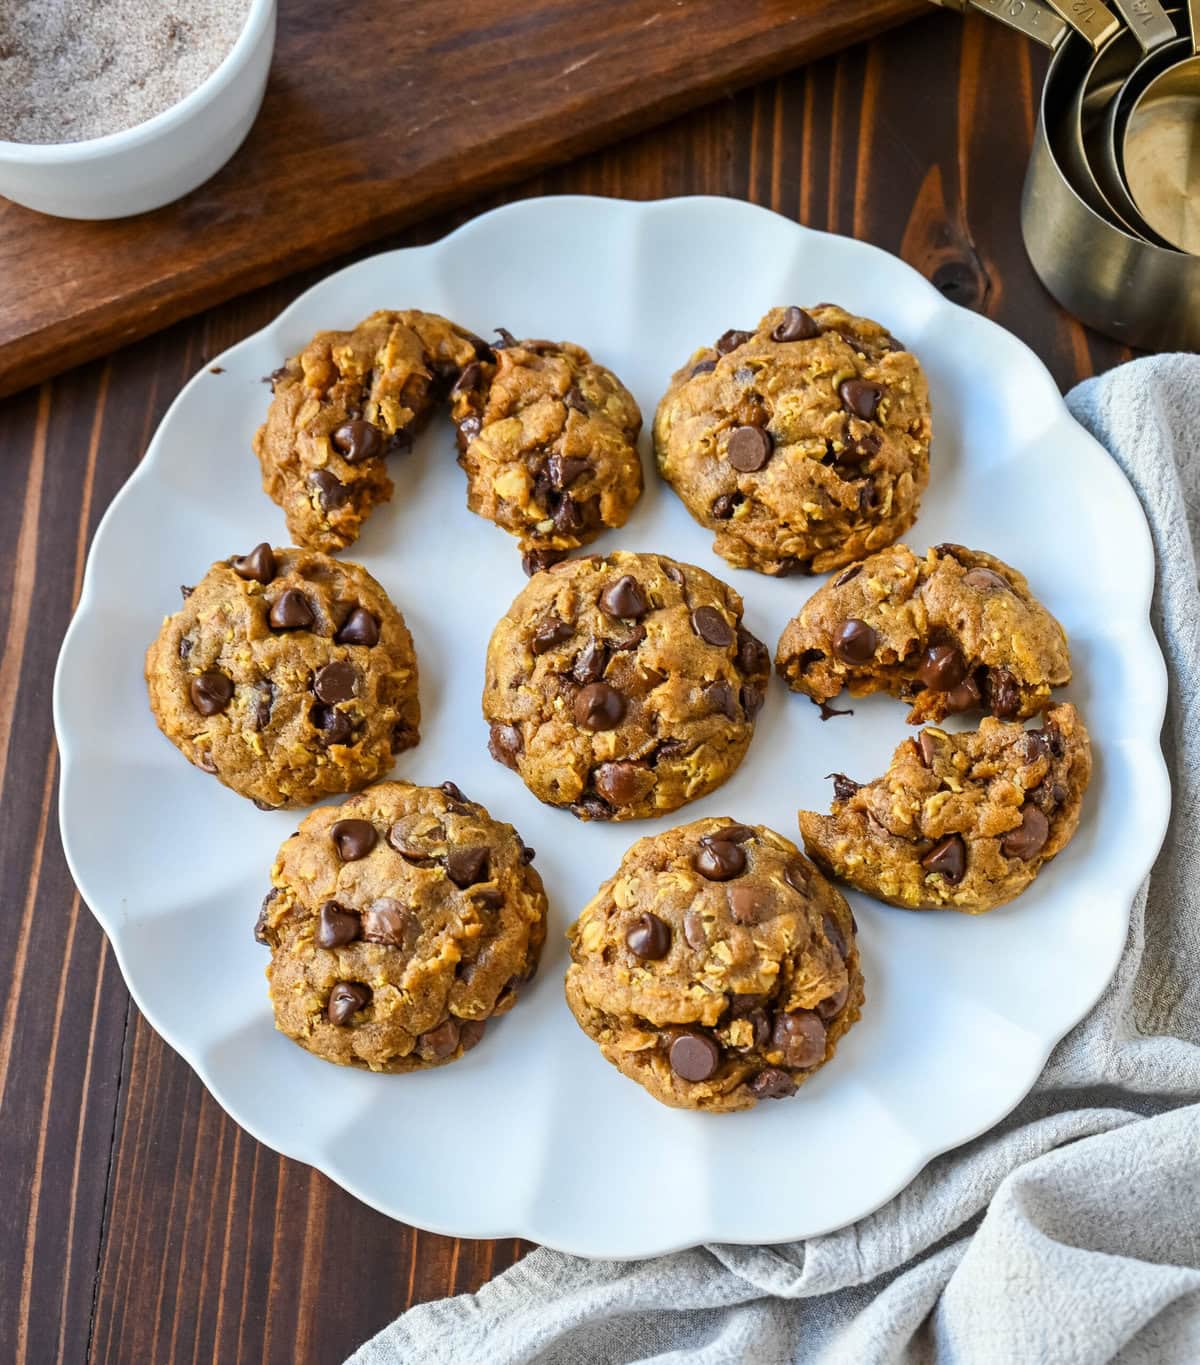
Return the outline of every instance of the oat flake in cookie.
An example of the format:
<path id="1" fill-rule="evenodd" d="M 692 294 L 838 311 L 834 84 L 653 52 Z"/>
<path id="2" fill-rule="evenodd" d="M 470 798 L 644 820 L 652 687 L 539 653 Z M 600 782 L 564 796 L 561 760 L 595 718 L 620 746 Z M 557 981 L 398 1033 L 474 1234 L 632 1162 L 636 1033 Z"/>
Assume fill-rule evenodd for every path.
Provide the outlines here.
<path id="1" fill-rule="evenodd" d="M 1090 740 L 1075 707 L 1065 704 L 1047 710 L 1040 730 L 985 717 L 978 731 L 952 734 L 932 727 L 899 745 L 884 776 L 862 786 L 842 775 L 835 775 L 835 801 L 828 817 L 801 810 L 798 823 L 809 855 L 828 873 L 877 898 L 910 909 L 951 909 L 977 915 L 1012 900 L 1031 884 L 1043 865 L 1065 847 L 1075 832 L 1091 771 Z"/>
<path id="2" fill-rule="evenodd" d="M 734 566 L 773 575 L 827 572 L 891 543 L 913 523 L 928 478 L 931 423 L 927 384 L 919 361 L 877 323 L 827 304 L 772 309 L 752 332 L 730 329 L 712 345 L 698 350 L 674 376 L 659 405 L 653 428 L 658 469 L 698 522 L 715 533 L 714 550 Z"/>
<path id="3" fill-rule="evenodd" d="M 616 376 L 577 345 L 536 340 L 518 341 L 503 332 L 492 353 L 464 371 L 452 395 L 452 414 L 458 428 L 459 462 L 468 474 L 468 507 L 518 538 L 528 573 L 548 566 L 606 529 L 623 525 L 643 490 L 642 470 L 636 444 L 642 421 L 638 405 Z"/>
<path id="4" fill-rule="evenodd" d="M 307 1050 L 331 1062 L 386 1072 L 407 1072 L 452 1062 L 478 1043 L 490 1018 L 508 1011 L 535 972 L 545 935 L 547 902 L 529 850 L 511 826 L 495 820 L 450 781 L 435 789 L 388 781 L 365 790 L 342 805 L 314 810 L 279 850 L 255 933 L 272 950 L 268 976 L 277 1027 Z"/>
<path id="5" fill-rule="evenodd" d="M 461 373 L 486 346 L 437 314 L 379 311 L 348 331 L 323 331 L 271 377 L 274 393 L 267 419 L 253 440 L 262 469 L 264 491 L 284 510 L 291 535 L 299 545 L 332 552 L 352 544 L 371 509 L 393 495 L 388 459 L 410 450 L 414 436 Z"/>
<path id="6" fill-rule="evenodd" d="M 1034 597 L 1023 575 L 992 555 L 953 544 L 941 544 L 920 559 L 900 544 L 849 567 L 815 593 L 780 636 L 776 666 L 791 688 L 822 704 L 846 688 L 857 697 L 881 690 L 910 703 L 909 723 L 919 724 L 956 713 L 983 710 L 1003 719 L 1029 718 L 1049 704 L 1052 689 L 1071 680 L 1068 645 L 1062 626 Z"/>
<path id="7" fill-rule="evenodd" d="M 743 625 L 741 596 L 703 570 L 659 555 L 617 552 L 609 556 L 570 559 L 534 576 L 496 627 L 488 647 L 483 712 L 491 727 L 489 747 L 494 758 L 517 771 L 540 801 L 568 808 L 581 819 L 631 819 L 658 816 L 711 792 L 734 772 L 747 750 L 769 678 L 770 659 L 764 647 Z"/>
<path id="8" fill-rule="evenodd" d="M 844 898 L 788 840 L 768 829 L 711 817 L 636 842 L 569 931 L 572 962 L 566 977 L 566 999 L 578 1022 L 612 1064 L 667 1105 L 719 1113 L 748 1108 L 762 1100 L 785 1098 L 834 1055 L 838 1041 L 861 1015 L 863 988 L 854 920 Z"/>
<path id="9" fill-rule="evenodd" d="M 389 771 L 395 754 L 416 744 L 419 737 L 418 675 L 411 637 L 401 615 L 376 580 L 362 567 L 314 552 L 263 545 L 216 563 L 186 597 L 180 610 L 166 619 L 144 662 L 151 707 L 161 730 L 190 761 L 263 808 L 304 807 L 328 795 L 356 790 Z"/>

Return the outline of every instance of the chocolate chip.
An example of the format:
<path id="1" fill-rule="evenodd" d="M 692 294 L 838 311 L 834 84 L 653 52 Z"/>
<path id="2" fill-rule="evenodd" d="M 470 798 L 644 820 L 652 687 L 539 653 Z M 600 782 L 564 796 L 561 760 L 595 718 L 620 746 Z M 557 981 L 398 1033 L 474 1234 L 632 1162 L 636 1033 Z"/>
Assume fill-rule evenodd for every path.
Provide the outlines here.
<path id="1" fill-rule="evenodd" d="M 232 680 L 226 675 L 218 670 L 208 670 L 191 680 L 189 694 L 193 706 L 204 716 L 212 716 L 224 711 L 233 698 L 234 688 Z"/>
<path id="2" fill-rule="evenodd" d="M 450 1056 L 458 1048 L 460 1039 L 460 1028 L 458 1022 L 451 1017 L 433 1029 L 418 1036 L 417 1049 L 424 1058 L 435 1060 L 442 1060 Z"/>
<path id="3" fill-rule="evenodd" d="M 756 838 L 756 832 L 753 828 L 742 824 L 727 824 L 708 834 L 701 837 L 701 844 L 706 845 L 717 842 L 740 844 Z"/>
<path id="4" fill-rule="evenodd" d="M 450 781 L 445 781 L 440 785 L 440 789 L 449 801 L 464 805 L 471 805 L 470 801 L 456 784 Z"/>
<path id="5" fill-rule="evenodd" d="M 830 1020 L 840 1013 L 848 999 L 849 987 L 848 983 L 841 987 L 832 995 L 825 998 L 816 1005 L 816 1011 L 822 1020 Z"/>
<path id="6" fill-rule="evenodd" d="M 464 1054 L 476 1046 L 484 1034 L 487 1020 L 463 1020 L 459 1022 L 460 1038 L 460 1048 Z"/>
<path id="7" fill-rule="evenodd" d="M 809 890 L 809 870 L 806 864 L 798 859 L 793 859 L 785 868 L 783 876 L 788 885 L 802 895 L 807 895 Z"/>
<path id="8" fill-rule="evenodd" d="M 650 611 L 649 604 L 636 579 L 631 575 L 624 575 L 604 589 L 599 596 L 598 603 L 601 610 L 609 616 L 618 619 L 638 620 Z"/>
<path id="9" fill-rule="evenodd" d="M 500 342 L 494 343 L 494 350 L 500 350 L 509 349 L 521 345 L 509 330 L 503 327 L 497 327 L 493 329 L 500 338 Z"/>
<path id="10" fill-rule="evenodd" d="M 1054 783 L 1051 788 L 1051 796 L 1055 806 L 1061 806 L 1067 799 L 1068 795 L 1068 791 L 1066 787 L 1059 783 Z"/>
<path id="11" fill-rule="evenodd" d="M 490 858 L 489 849 L 485 846 L 470 846 L 451 849 L 446 856 L 446 869 L 449 879 L 461 889 L 489 880 L 489 866 Z"/>
<path id="12" fill-rule="evenodd" d="M 336 643 L 372 647 L 377 644 L 380 637 L 379 620 L 365 609 L 360 606 L 353 610 L 334 638 Z"/>
<path id="13" fill-rule="evenodd" d="M 331 661 L 316 672 L 313 682 L 313 691 L 321 701 L 330 704 L 349 700 L 354 697 L 357 681 L 357 673 L 353 665 L 345 661 Z"/>
<path id="14" fill-rule="evenodd" d="M 531 577 L 557 564 L 566 558 L 567 550 L 544 548 L 527 550 L 522 556 L 522 567 L 527 576 Z"/>
<path id="15" fill-rule="evenodd" d="M 1002 719 L 1009 719 L 1015 716 L 1020 708 L 1020 695 L 1017 680 L 1009 670 L 1001 668 L 988 671 L 987 680 L 988 704 L 993 715 Z"/>
<path id="16" fill-rule="evenodd" d="M 743 885 L 730 888 L 728 895 L 731 915 L 735 922 L 745 925 L 758 923 L 761 919 L 766 917 L 773 903 L 773 897 L 767 888 Z"/>
<path id="17" fill-rule="evenodd" d="M 261 680 L 255 684 L 255 694 L 253 720 L 254 729 L 259 732 L 267 728 L 272 712 L 276 690 L 272 682 L 268 680 Z"/>
<path id="18" fill-rule="evenodd" d="M 602 821 L 612 820 L 614 813 L 613 809 L 605 800 L 593 793 L 586 793 L 569 806 L 570 811 L 580 820 L 589 821 L 595 820 Z"/>
<path id="19" fill-rule="evenodd" d="M 856 466 L 878 454 L 882 446 L 882 437 L 872 431 L 862 436 L 855 438 L 847 433 L 843 447 L 837 456 L 837 464 L 843 466 Z"/>
<path id="20" fill-rule="evenodd" d="M 572 384 L 565 395 L 563 400 L 565 405 L 582 414 L 587 414 L 589 410 L 586 400 L 582 392 L 576 384 Z"/>
<path id="21" fill-rule="evenodd" d="M 608 661 L 608 649 L 593 639 L 576 657 L 572 670 L 572 677 L 581 685 L 598 681 L 602 677 Z"/>
<path id="22" fill-rule="evenodd" d="M 710 606 L 700 606 L 691 613 L 692 628 L 699 637 L 707 643 L 719 648 L 726 648 L 734 643 L 735 635 L 734 630 L 720 611 Z"/>
<path id="23" fill-rule="evenodd" d="M 766 571 L 772 575 L 781 579 L 795 575 L 812 576 L 812 558 L 786 557 Z"/>
<path id="24" fill-rule="evenodd" d="M 843 623 L 834 636 L 833 645 L 834 654 L 843 662 L 849 664 L 861 664 L 869 662 L 873 656 L 877 645 L 877 635 L 874 629 L 862 620 L 851 618 Z"/>
<path id="25" fill-rule="evenodd" d="M 259 910 L 254 930 L 254 937 L 257 942 L 264 945 L 269 945 L 270 941 L 266 932 L 269 923 L 270 905 L 280 894 L 279 888 L 272 887 L 264 897 Z"/>
<path id="26" fill-rule="evenodd" d="M 762 642 L 740 624 L 737 628 L 738 647 L 736 657 L 736 663 L 742 674 L 751 675 L 769 673 L 770 665 L 769 654 Z"/>
<path id="27" fill-rule="evenodd" d="M 751 339 L 752 333 L 738 329 L 729 329 L 714 343 L 714 347 L 722 357 Z"/>
<path id="28" fill-rule="evenodd" d="M 997 589 L 1008 591 L 1012 591 L 1011 585 L 1004 577 L 990 569 L 983 567 L 978 567 L 968 571 L 964 576 L 963 583 L 979 591 L 987 591 Z"/>
<path id="29" fill-rule="evenodd" d="M 643 960 L 659 960 L 666 956 L 669 950 L 671 941 L 671 932 L 667 924 L 657 916 L 648 912 L 640 915 L 636 922 L 626 935 L 626 942 L 631 952 Z"/>
<path id="30" fill-rule="evenodd" d="M 838 709 L 833 707 L 826 702 L 817 702 L 815 698 L 810 698 L 810 702 L 818 707 L 820 720 L 824 722 L 837 717 L 854 715 L 853 708 Z"/>
<path id="31" fill-rule="evenodd" d="M 357 417 L 336 428 L 330 438 L 331 444 L 348 463 L 355 464 L 380 455 L 383 448 L 383 440 L 379 429 L 369 422 Z"/>
<path id="32" fill-rule="evenodd" d="M 925 767 L 932 769 L 934 758 L 937 752 L 938 741 L 929 730 L 922 730 L 917 740 L 921 760 Z"/>
<path id="33" fill-rule="evenodd" d="M 704 1034 L 689 1031 L 679 1034 L 669 1046 L 669 1060 L 671 1068 L 681 1079 L 690 1082 L 701 1082 L 711 1077 L 717 1070 L 720 1060 L 720 1051 L 714 1040 Z"/>
<path id="34" fill-rule="evenodd" d="M 414 442 L 412 432 L 406 428 L 399 428 L 391 434 L 383 453 L 385 457 L 406 452 L 412 449 Z"/>
<path id="35" fill-rule="evenodd" d="M 739 875 L 745 870 L 746 860 L 744 851 L 737 844 L 720 839 L 703 845 L 693 859 L 694 868 L 706 879 L 714 881 L 726 881 Z"/>
<path id="36" fill-rule="evenodd" d="M 451 399 L 470 392 L 477 388 L 483 375 L 482 367 L 478 361 L 472 361 L 465 366 L 459 375 L 450 392 Z"/>
<path id="37" fill-rule="evenodd" d="M 335 707 L 318 704 L 312 708 L 309 718 L 314 727 L 321 733 L 322 742 L 327 745 L 336 744 L 343 745 L 349 743 L 353 733 L 353 725 L 349 717 Z"/>
<path id="38" fill-rule="evenodd" d="M 921 858 L 921 864 L 928 872 L 941 874 L 948 884 L 957 885 L 966 873 L 966 846 L 960 834 L 952 834 L 940 840 Z"/>
<path id="39" fill-rule="evenodd" d="M 370 822 L 360 819 L 345 819 L 337 822 L 330 828 L 330 833 L 340 858 L 344 862 L 360 860 L 368 855 L 377 842 L 377 832 Z"/>
<path id="40" fill-rule="evenodd" d="M 354 1015 L 370 1003 L 373 995 L 369 987 L 357 982 L 337 981 L 330 992 L 327 1009 L 327 1017 L 332 1024 L 340 1026 L 346 1025 Z"/>
<path id="41" fill-rule="evenodd" d="M 734 512 L 745 500 L 741 492 L 730 494 L 721 494 L 713 502 L 710 509 L 710 513 L 716 520 L 728 520 L 733 516 Z"/>
<path id="42" fill-rule="evenodd" d="M 963 681 L 967 671 L 966 662 L 960 649 L 956 645 L 942 643 L 931 646 L 925 650 L 915 676 L 930 690 L 941 692 L 951 691 Z"/>
<path id="43" fill-rule="evenodd" d="M 754 685 L 746 684 L 740 691 L 740 701 L 747 720 L 753 721 L 761 709 L 765 699 L 763 691 Z"/>
<path id="44" fill-rule="evenodd" d="M 974 676 L 967 676 L 962 682 L 945 694 L 945 702 L 949 712 L 956 713 L 972 709 L 980 704 L 981 698 L 979 687 L 975 680 Z"/>
<path id="45" fill-rule="evenodd" d="M 626 712 L 626 701 L 620 692 L 602 682 L 596 682 L 584 687 L 576 696 L 573 709 L 575 722 L 580 728 L 593 732 L 610 730 L 618 726 Z"/>
<path id="46" fill-rule="evenodd" d="M 1035 806 L 1027 805 L 1023 808 L 1021 825 L 1005 834 L 1001 844 L 1002 852 L 1008 857 L 1029 861 L 1039 854 L 1049 838 L 1049 825 L 1045 814 Z"/>
<path id="47" fill-rule="evenodd" d="M 840 384 L 838 391 L 843 407 L 852 414 L 866 421 L 874 421 L 884 390 L 881 385 L 859 379 L 847 379 Z"/>
<path id="48" fill-rule="evenodd" d="M 445 839 L 445 828 L 418 812 L 401 817 L 390 826 L 387 835 L 388 844 L 407 860 L 423 866 L 431 866 L 434 859 L 440 855 Z"/>
<path id="49" fill-rule="evenodd" d="M 286 589 L 270 607 L 268 618 L 269 624 L 276 629 L 308 629 L 314 624 L 315 617 L 308 599 L 298 589 Z"/>
<path id="50" fill-rule="evenodd" d="M 733 690 L 729 683 L 724 681 L 716 681 L 702 688 L 702 694 L 714 712 L 725 715 L 728 720 L 735 721 L 740 718 L 738 703 L 734 696 Z"/>
<path id="51" fill-rule="evenodd" d="M 879 505 L 879 495 L 872 481 L 868 479 L 863 482 L 859 489 L 858 507 L 860 515 L 866 515 Z"/>
<path id="52" fill-rule="evenodd" d="M 591 462 L 585 458 L 556 454 L 550 456 L 547 467 L 553 486 L 559 489 L 567 489 L 591 469 Z"/>
<path id="53" fill-rule="evenodd" d="M 699 951 L 707 947 L 707 939 L 702 915 L 694 909 L 688 909 L 683 918 L 683 931 L 686 942 L 694 950 Z"/>
<path id="54" fill-rule="evenodd" d="M 644 789 L 646 770 L 642 765 L 627 761 L 601 763 L 596 769 L 593 778 L 594 785 L 604 800 L 618 807 L 628 805 L 636 801 Z"/>
<path id="55" fill-rule="evenodd" d="M 757 1072 L 747 1083 L 748 1088 L 757 1100 L 779 1099 L 789 1097 L 795 1093 L 797 1087 L 790 1075 L 778 1068 L 769 1067 Z"/>
<path id="56" fill-rule="evenodd" d="M 725 455 L 730 465 L 740 472 L 755 472 L 763 468 L 770 459 L 773 449 L 773 442 L 769 433 L 761 427 L 746 425 L 734 429 L 726 443 Z"/>
<path id="57" fill-rule="evenodd" d="M 232 561 L 232 567 L 237 575 L 247 581 L 256 581 L 264 585 L 272 581 L 276 573 L 276 564 L 273 551 L 269 543 L 263 542 L 255 546 L 247 555 L 235 557 Z"/>
<path id="58" fill-rule="evenodd" d="M 716 367 L 717 361 L 709 359 L 698 362 L 691 370 L 689 377 L 694 377 L 700 374 L 714 371 Z"/>
<path id="59" fill-rule="evenodd" d="M 772 339 L 778 342 L 791 342 L 815 338 L 820 332 L 820 326 L 813 317 L 803 309 L 794 306 L 787 308 L 784 317 L 771 333 Z"/>
<path id="60" fill-rule="evenodd" d="M 826 775 L 827 779 L 833 779 L 835 799 L 839 801 L 849 800 L 862 786 L 842 773 L 831 773 Z"/>
<path id="61" fill-rule="evenodd" d="M 836 919 L 831 914 L 824 914 L 822 924 L 826 939 L 830 943 L 844 962 L 848 955 L 848 947 L 845 935 Z"/>
<path id="62" fill-rule="evenodd" d="M 826 1029 L 821 1019 L 815 1012 L 801 1009 L 782 1014 L 777 1017 L 771 1039 L 774 1049 L 782 1053 L 784 1064 L 791 1068 L 803 1069 L 813 1067 L 824 1059 L 826 1044 Z"/>
<path id="63" fill-rule="evenodd" d="M 359 937 L 361 924 L 358 914 L 345 908 L 334 901 L 327 901 L 320 906 L 318 926 L 315 937 L 318 945 L 323 948 L 330 949 L 352 942 Z"/>
<path id="64" fill-rule="evenodd" d="M 573 637 L 575 633 L 574 627 L 556 618 L 551 618 L 539 626 L 531 641 L 531 649 L 534 655 L 540 656 L 559 644 Z"/>
<path id="65" fill-rule="evenodd" d="M 482 887 L 472 891 L 472 902 L 481 908 L 491 911 L 496 911 L 503 907 L 505 900 L 504 893 L 497 887 Z"/>
<path id="66" fill-rule="evenodd" d="M 335 509 L 345 503 L 349 496 L 349 491 L 330 470 L 322 468 L 312 471 L 307 478 L 307 483 L 315 492 L 322 508 L 329 510 Z"/>
<path id="67" fill-rule="evenodd" d="M 855 578 L 861 572 L 863 565 L 860 563 L 851 565 L 847 568 L 833 580 L 832 586 L 836 588 L 842 586 Z"/>
<path id="68" fill-rule="evenodd" d="M 515 726 L 504 724 L 493 724 L 490 729 L 488 745 L 489 752 L 494 759 L 515 771 L 518 765 L 518 758 L 523 750 L 523 738 L 520 730 Z"/>
<path id="69" fill-rule="evenodd" d="M 194 647 L 194 642 L 189 636 L 182 636 L 179 643 L 178 650 L 178 655 L 181 660 L 186 660 Z"/>
<path id="70" fill-rule="evenodd" d="M 416 928 L 416 921 L 400 901 L 390 897 L 383 897 L 373 901 L 362 914 L 361 927 L 361 937 L 366 941 L 391 946 L 403 946 L 411 928 Z"/>
<path id="71" fill-rule="evenodd" d="M 471 414 L 461 419 L 457 425 L 456 441 L 460 451 L 465 452 L 474 438 L 479 434 L 482 424 L 481 420 L 478 416 Z"/>
<path id="72" fill-rule="evenodd" d="M 631 631 L 623 637 L 611 639 L 607 642 L 609 649 L 615 652 L 625 651 L 635 649 L 647 638 L 647 630 L 639 624 L 633 627 Z"/>
<path id="73" fill-rule="evenodd" d="M 553 514 L 552 520 L 555 529 L 560 535 L 567 536 L 578 530 L 583 526 L 584 522 L 578 506 L 570 496 L 564 494 Z"/>
<path id="74" fill-rule="evenodd" d="M 219 771 L 210 751 L 198 751 L 196 761 L 199 767 L 204 771 L 210 774 L 214 775 Z"/>

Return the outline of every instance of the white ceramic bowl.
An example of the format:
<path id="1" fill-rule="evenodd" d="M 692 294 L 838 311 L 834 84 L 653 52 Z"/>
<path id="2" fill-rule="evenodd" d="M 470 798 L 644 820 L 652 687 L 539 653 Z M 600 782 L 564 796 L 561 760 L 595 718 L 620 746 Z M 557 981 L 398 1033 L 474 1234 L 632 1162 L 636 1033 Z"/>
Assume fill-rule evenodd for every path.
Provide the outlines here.
<path id="1" fill-rule="evenodd" d="M 212 74 L 183 100 L 150 119 L 120 132 L 74 143 L 34 144 L 0 141 L 0 195 L 45 214 L 76 219 L 111 219 L 144 212 L 174 201 L 206 181 L 226 163 L 246 137 L 261 105 L 275 41 L 276 0 L 251 0 L 246 22 L 233 47 Z"/>

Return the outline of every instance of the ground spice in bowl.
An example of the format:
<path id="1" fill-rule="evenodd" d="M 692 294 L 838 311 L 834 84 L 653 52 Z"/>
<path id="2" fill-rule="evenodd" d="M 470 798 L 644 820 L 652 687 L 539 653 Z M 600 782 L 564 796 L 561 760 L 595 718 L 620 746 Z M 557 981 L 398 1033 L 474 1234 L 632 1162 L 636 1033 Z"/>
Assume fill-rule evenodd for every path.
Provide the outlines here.
<path id="1" fill-rule="evenodd" d="M 135 126 L 177 104 L 211 75 L 233 46 L 246 21 L 250 0 L 41 0 L 0 0 L 0 140 L 34 144 L 70 143 L 103 136 Z"/>

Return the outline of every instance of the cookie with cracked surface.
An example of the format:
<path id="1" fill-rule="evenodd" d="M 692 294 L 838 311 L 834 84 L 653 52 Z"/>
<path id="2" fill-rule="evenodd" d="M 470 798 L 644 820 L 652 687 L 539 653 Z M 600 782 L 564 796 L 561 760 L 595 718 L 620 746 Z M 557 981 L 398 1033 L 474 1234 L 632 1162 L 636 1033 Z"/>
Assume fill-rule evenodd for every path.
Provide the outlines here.
<path id="1" fill-rule="evenodd" d="M 267 419 L 253 440 L 261 466 L 264 490 L 285 511 L 289 532 L 298 545 L 333 553 L 353 543 L 372 508 L 390 498 L 394 488 L 387 471 L 387 457 L 410 449 L 415 434 L 463 370 L 488 348 L 481 341 L 440 316 L 414 310 L 376 312 L 348 331 L 323 331 L 271 377 L 274 393 Z"/>
<path id="2" fill-rule="evenodd" d="M 734 772 L 747 750 L 769 678 L 770 662 L 766 649 L 743 625 L 741 596 L 703 570 L 659 555 L 617 552 L 609 556 L 569 559 L 533 576 L 496 627 L 488 647 L 483 712 L 491 727 L 489 747 L 494 758 L 517 771 L 540 801 L 567 808 L 581 819 L 631 819 L 658 816 L 711 792 Z"/>
<path id="3" fill-rule="evenodd" d="M 545 935 L 547 904 L 541 881 L 518 834 L 449 782 L 437 789 L 385 781 L 339 805 L 312 811 L 279 850 L 255 935 L 272 949 L 268 975 L 277 1028 L 309 1051 L 331 1062 L 392 1073 L 424 1069 L 456 1060 L 480 1040 L 488 1020 L 509 1010 L 536 969 Z"/>
<path id="4" fill-rule="evenodd" d="M 636 443 L 643 419 L 635 400 L 611 371 L 593 361 L 587 351 L 577 345 L 539 340 L 518 341 L 502 330 L 491 360 L 484 358 L 464 370 L 452 394 L 452 415 L 458 429 L 459 462 L 468 476 L 468 507 L 518 538 L 529 573 L 545 567 L 594 539 L 603 530 L 623 525 L 641 494 L 644 480 Z"/>
<path id="5" fill-rule="evenodd" d="M 1028 718 L 1050 704 L 1051 690 L 1071 680 L 1068 644 L 1061 624 L 1035 599 L 1023 575 L 992 555 L 951 543 L 931 547 L 922 560 L 904 545 L 892 547 L 851 566 L 817 591 L 785 629 L 778 645 L 775 666 L 791 688 L 823 704 L 846 687 L 854 697 L 884 691 L 910 703 L 909 724 L 921 724 L 961 712 L 984 710 L 1002 719 Z"/>
<path id="6" fill-rule="evenodd" d="M 876 322 L 824 305 L 772 309 L 751 332 L 730 329 L 713 345 L 698 350 L 674 376 L 656 411 L 653 443 L 659 470 L 698 522 L 715 533 L 713 549 L 734 566 L 773 575 L 827 572 L 892 543 L 913 524 L 928 479 L 931 417 L 927 383 L 919 361 Z"/>
<path id="7" fill-rule="evenodd" d="M 834 775 L 836 797 L 829 816 L 801 810 L 798 821 L 807 852 L 827 873 L 874 897 L 910 909 L 951 909 L 977 915 L 1009 902 L 1028 888 L 1044 865 L 1065 847 L 1075 833 L 1091 769 L 1090 741 L 1076 708 L 1064 703 L 1046 711 L 1042 729 L 1026 730 L 1022 724 L 985 718 L 976 732 L 952 734 L 931 727 L 898 746 L 883 777 L 861 786 L 840 774 Z"/>
<path id="8" fill-rule="evenodd" d="M 864 995 L 854 919 L 844 898 L 788 840 L 763 826 L 747 827 L 726 818 L 708 818 L 637 841 L 568 932 L 572 962 L 566 974 L 566 997 L 576 1020 L 610 1062 L 666 1105 L 716 1112 L 746 1109 L 761 1100 L 788 1097 L 833 1055 L 838 1042 L 859 1017 Z"/>
<path id="9" fill-rule="evenodd" d="M 412 640 L 403 618 L 378 582 L 362 567 L 309 550 L 271 547 L 263 542 L 246 555 L 216 562 L 197 586 L 186 590 L 182 609 L 166 619 L 144 662 L 150 703 L 160 729 L 191 762 L 265 809 L 306 806 L 325 796 L 357 790 L 389 771 L 394 755 L 417 744 L 419 737 L 418 671 Z"/>

